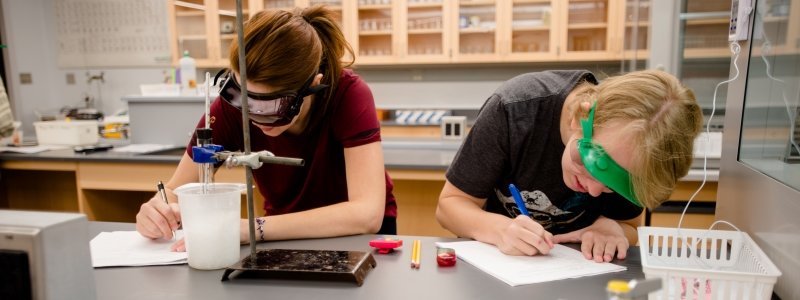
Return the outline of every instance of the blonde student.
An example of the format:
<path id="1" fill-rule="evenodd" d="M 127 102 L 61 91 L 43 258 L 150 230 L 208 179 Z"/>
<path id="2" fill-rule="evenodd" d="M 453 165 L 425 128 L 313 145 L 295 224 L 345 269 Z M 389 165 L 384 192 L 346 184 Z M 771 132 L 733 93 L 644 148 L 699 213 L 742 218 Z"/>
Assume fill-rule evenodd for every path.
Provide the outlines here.
<path id="1" fill-rule="evenodd" d="M 678 180 L 688 173 L 693 157 L 693 143 L 702 125 L 702 114 L 693 94 L 671 75 L 661 71 L 639 71 L 605 79 L 599 85 L 594 75 L 587 71 L 547 71 L 520 75 L 507 81 L 490 96 L 483 106 L 475 123 L 447 172 L 445 185 L 440 195 L 436 215 L 442 225 L 457 235 L 496 245 L 502 252 L 511 255 L 547 254 L 556 243 L 579 242 L 585 257 L 599 262 L 625 258 L 628 246 L 637 242 L 636 228 L 640 223 L 644 207 L 653 208 L 668 199 Z M 511 183 L 518 188 L 521 204 L 530 215 L 523 215 L 508 187 Z"/>
<path id="2" fill-rule="evenodd" d="M 371 92 L 366 83 L 340 59 L 348 53 L 352 58 L 352 52 L 331 11 L 321 5 L 292 11 L 273 10 L 258 12 L 245 22 L 244 35 L 251 145 L 252 151 L 269 150 L 277 156 L 303 158 L 306 166 L 300 167 L 266 164 L 252 173 L 258 190 L 264 197 L 263 207 L 266 217 L 257 218 L 254 230 L 258 240 L 269 240 L 328 237 L 368 233 L 396 234 L 397 207 L 392 191 L 393 185 L 384 168 L 380 129 Z M 209 119 L 213 133 L 213 142 L 231 151 L 244 150 L 241 108 L 241 83 L 238 48 L 236 41 L 230 48 L 230 69 L 218 78 L 220 96 L 211 104 Z M 136 217 L 136 228 L 143 236 L 151 238 L 171 238 L 171 230 L 176 229 L 181 219 L 177 203 L 181 200 L 171 191 L 186 183 L 198 181 L 197 165 L 192 162 L 190 146 L 196 145 L 196 135 L 191 141 L 173 176 L 165 185 L 170 205 L 155 196 L 143 205 Z M 241 220 L 241 242 L 248 241 L 248 222 Z M 180 240 L 173 248 L 179 251 L 185 248 Z M 197 127 L 204 127 L 205 120 L 201 118 Z"/>

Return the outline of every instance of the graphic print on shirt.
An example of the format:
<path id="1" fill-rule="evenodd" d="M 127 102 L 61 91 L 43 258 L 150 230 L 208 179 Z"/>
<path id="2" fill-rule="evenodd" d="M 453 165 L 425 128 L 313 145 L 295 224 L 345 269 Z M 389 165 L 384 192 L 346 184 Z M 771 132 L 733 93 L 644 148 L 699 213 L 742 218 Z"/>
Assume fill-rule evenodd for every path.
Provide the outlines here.
<path id="1" fill-rule="evenodd" d="M 555 227 L 560 227 L 574 222 L 580 218 L 585 212 L 587 198 L 579 193 L 564 202 L 563 209 L 556 206 L 552 203 L 544 192 L 537 190 L 530 192 L 523 189 L 520 193 L 531 218 L 543 226 L 544 229 L 549 230 Z M 506 196 L 499 190 L 495 188 L 495 192 L 510 216 L 519 216 L 520 212 L 512 196 Z"/>

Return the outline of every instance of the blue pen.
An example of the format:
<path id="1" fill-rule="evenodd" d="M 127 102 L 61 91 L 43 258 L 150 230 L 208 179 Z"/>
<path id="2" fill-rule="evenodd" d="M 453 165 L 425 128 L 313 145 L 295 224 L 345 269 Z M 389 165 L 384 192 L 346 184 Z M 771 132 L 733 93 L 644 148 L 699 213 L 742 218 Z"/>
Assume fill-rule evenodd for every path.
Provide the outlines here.
<path id="1" fill-rule="evenodd" d="M 521 213 L 529 217 L 529 213 L 525 206 L 525 204 L 519 191 L 513 183 L 509 185 L 509 189 L 512 196 L 515 201 L 517 206 Z"/>

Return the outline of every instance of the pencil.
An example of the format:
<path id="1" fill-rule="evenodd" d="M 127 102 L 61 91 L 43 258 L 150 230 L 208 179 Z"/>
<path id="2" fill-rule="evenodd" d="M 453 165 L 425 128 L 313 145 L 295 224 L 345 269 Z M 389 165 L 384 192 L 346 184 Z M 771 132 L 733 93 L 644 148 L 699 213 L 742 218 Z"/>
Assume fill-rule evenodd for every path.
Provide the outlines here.
<path id="1" fill-rule="evenodd" d="M 415 260 L 417 248 L 416 245 L 416 239 L 412 244 L 411 261 L 410 259 L 411 265 L 410 263 L 411 268 L 415 268 Z"/>
<path id="2" fill-rule="evenodd" d="M 421 241 L 419 240 L 414 240 L 413 244 L 412 257 L 412 268 L 419 269 L 420 267 L 421 246 Z"/>
<path id="3" fill-rule="evenodd" d="M 421 255 L 421 241 L 419 240 L 417 240 L 417 247 L 416 264 L 416 268 L 419 269 L 421 264 L 421 259 L 420 261 Z"/>

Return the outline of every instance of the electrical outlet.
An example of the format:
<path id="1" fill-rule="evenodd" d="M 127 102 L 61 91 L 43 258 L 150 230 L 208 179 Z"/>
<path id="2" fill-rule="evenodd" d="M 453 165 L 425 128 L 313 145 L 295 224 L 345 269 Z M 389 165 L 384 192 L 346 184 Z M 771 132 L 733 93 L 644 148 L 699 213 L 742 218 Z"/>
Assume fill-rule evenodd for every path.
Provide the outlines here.
<path id="1" fill-rule="evenodd" d="M 20 78 L 20 83 L 23 84 L 32 84 L 32 74 L 30 73 L 21 73 L 19 74 Z"/>
<path id="2" fill-rule="evenodd" d="M 418 69 L 414 69 L 411 73 L 411 77 L 412 81 L 422 81 L 423 79 L 423 75 L 422 70 Z"/>
<path id="3" fill-rule="evenodd" d="M 76 82 L 75 78 L 75 74 L 73 73 L 67 73 L 66 76 L 66 83 L 69 85 L 74 85 Z"/>

